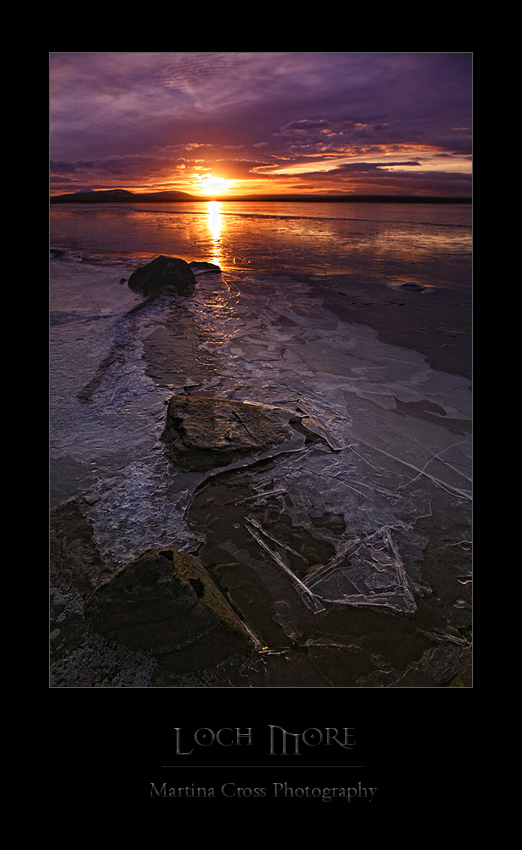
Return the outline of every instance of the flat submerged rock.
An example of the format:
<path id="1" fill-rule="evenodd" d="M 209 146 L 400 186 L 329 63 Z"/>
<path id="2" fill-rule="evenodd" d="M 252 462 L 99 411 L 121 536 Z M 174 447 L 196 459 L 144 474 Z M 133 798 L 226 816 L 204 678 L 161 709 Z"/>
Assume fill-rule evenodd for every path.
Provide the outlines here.
<path id="1" fill-rule="evenodd" d="M 168 404 L 166 423 L 162 436 L 170 461 L 185 471 L 205 471 L 226 465 L 246 456 L 261 454 L 271 448 L 288 442 L 293 436 L 292 430 L 275 410 L 251 403 L 196 396 L 176 395 L 171 398 Z"/>

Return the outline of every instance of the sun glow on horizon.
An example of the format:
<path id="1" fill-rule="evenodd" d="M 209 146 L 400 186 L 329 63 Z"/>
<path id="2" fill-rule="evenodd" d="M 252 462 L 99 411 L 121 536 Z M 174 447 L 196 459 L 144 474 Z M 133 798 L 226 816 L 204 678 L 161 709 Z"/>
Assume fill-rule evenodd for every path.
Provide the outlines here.
<path id="1" fill-rule="evenodd" d="M 198 175 L 198 183 L 203 192 L 209 194 L 219 193 L 228 191 L 228 190 L 234 181 L 228 180 L 224 178 L 210 174 L 203 176 Z"/>

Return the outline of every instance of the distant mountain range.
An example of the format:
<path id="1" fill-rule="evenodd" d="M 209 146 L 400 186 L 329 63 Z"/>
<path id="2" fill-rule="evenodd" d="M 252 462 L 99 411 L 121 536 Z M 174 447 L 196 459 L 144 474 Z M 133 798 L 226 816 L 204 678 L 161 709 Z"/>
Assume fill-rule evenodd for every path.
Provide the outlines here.
<path id="1" fill-rule="evenodd" d="M 471 202 L 471 197 L 428 197 L 348 194 L 340 195 L 308 195 L 304 194 L 280 195 L 249 195 L 219 198 L 195 196 L 181 191 L 168 191 L 144 193 L 137 193 L 122 189 L 112 190 L 83 190 L 73 193 L 51 196 L 50 203 L 87 203 L 164 202 L 203 201 L 213 200 L 240 201 L 295 201 L 311 202 L 315 201 L 344 202 L 388 202 L 409 203 L 413 202 L 434 203 L 464 203 Z"/>
<path id="2" fill-rule="evenodd" d="M 123 189 L 116 189 L 112 190 L 82 190 L 74 193 L 51 196 L 50 203 L 80 203 L 127 202 L 131 201 L 150 202 L 166 202 L 193 201 L 200 200 L 200 198 L 181 191 L 168 191 L 149 193 L 136 193 Z"/>

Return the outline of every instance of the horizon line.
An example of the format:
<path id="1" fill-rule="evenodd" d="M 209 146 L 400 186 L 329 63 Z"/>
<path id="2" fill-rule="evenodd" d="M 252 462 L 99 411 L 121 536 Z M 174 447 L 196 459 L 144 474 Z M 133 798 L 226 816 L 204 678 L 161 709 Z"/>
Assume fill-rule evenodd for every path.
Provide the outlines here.
<path id="1" fill-rule="evenodd" d="M 302 193 L 298 192 L 278 193 L 247 193 L 240 195 L 231 196 L 212 194 L 202 196 L 176 189 L 170 190 L 139 191 L 117 188 L 111 189 L 83 189 L 72 192 L 65 192 L 50 195 L 50 202 L 89 202 L 92 195 L 106 196 L 121 193 L 121 197 L 104 198 L 106 202 L 126 202 L 127 196 L 143 200 L 147 199 L 154 200 L 158 196 L 176 195 L 180 196 L 172 201 L 208 202 L 213 201 L 225 202 L 244 201 L 283 201 L 287 200 L 314 201 L 349 201 L 430 202 L 472 202 L 472 195 L 403 195 L 380 193 L 371 194 L 359 193 Z"/>

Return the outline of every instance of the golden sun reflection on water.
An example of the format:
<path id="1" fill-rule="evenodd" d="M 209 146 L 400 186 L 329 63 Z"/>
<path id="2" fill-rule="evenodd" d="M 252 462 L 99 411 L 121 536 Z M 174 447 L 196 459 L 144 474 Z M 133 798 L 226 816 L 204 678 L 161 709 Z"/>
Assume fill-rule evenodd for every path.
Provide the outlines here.
<path id="1" fill-rule="evenodd" d="M 220 212 L 220 205 L 218 201 L 208 201 L 208 225 L 212 238 L 213 242 L 212 246 L 213 254 L 211 261 L 212 262 L 220 266 L 221 250 L 221 242 L 220 237 L 222 222 Z"/>

